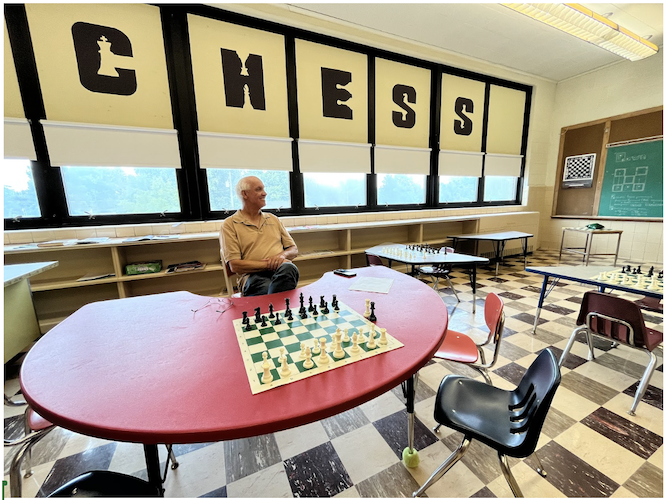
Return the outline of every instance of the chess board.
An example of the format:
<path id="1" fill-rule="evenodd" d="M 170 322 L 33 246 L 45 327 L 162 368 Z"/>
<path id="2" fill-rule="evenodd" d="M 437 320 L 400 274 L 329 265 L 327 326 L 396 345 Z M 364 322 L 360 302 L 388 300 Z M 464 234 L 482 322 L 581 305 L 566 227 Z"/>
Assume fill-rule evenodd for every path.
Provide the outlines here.
<path id="1" fill-rule="evenodd" d="M 339 311 L 330 310 L 328 314 L 319 313 L 316 317 L 309 313 L 307 319 L 301 319 L 293 309 L 293 321 L 287 321 L 284 317 L 285 310 L 274 311 L 280 315 L 281 324 L 275 325 L 275 318 L 268 318 L 268 311 L 262 314 L 267 317 L 266 328 L 255 322 L 254 316 L 248 315 L 250 330 L 246 330 L 241 318 L 232 321 L 234 326 L 252 393 L 257 394 L 283 385 L 301 380 L 343 366 L 385 353 L 403 346 L 403 344 L 388 333 L 386 335 L 387 345 L 379 345 L 380 325 L 375 327 L 376 348 L 368 348 L 368 333 L 374 324 L 341 302 L 339 302 Z M 344 358 L 336 359 L 333 355 L 332 336 L 338 328 L 343 332 L 348 329 L 349 338 L 361 329 L 364 335 L 364 341 L 358 344 L 359 350 L 356 354 L 351 352 L 353 345 L 352 341 L 341 343 L 345 354 Z M 304 368 L 305 359 L 301 358 L 301 341 L 313 349 L 316 338 L 318 342 L 320 338 L 326 338 L 326 353 L 330 362 L 320 365 L 318 359 L 320 354 L 312 354 L 313 367 L 309 369 Z M 265 384 L 261 381 L 263 373 L 263 352 L 268 352 L 268 361 L 273 378 L 272 382 Z M 281 346 L 284 350 L 290 370 L 290 376 L 280 377 L 280 356 Z"/>
<path id="2" fill-rule="evenodd" d="M 663 278 L 658 278 L 658 273 L 654 273 L 655 281 L 653 281 L 653 277 L 648 278 L 646 273 L 642 274 L 634 274 L 625 272 L 622 268 L 620 269 L 604 273 L 591 277 L 591 278 L 604 283 L 610 283 L 621 284 L 630 288 L 634 288 L 638 290 L 649 290 L 661 293 L 663 293 Z"/>

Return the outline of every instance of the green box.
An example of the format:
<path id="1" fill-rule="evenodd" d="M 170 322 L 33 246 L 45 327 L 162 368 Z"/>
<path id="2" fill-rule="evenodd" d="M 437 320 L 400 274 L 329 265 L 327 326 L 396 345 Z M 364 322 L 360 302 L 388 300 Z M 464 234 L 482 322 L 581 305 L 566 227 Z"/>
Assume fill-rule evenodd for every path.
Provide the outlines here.
<path id="1" fill-rule="evenodd" d="M 129 264 L 125 266 L 126 275 L 134 275 L 156 273 L 162 270 L 162 261 L 157 259 L 157 261 L 143 262 Z"/>

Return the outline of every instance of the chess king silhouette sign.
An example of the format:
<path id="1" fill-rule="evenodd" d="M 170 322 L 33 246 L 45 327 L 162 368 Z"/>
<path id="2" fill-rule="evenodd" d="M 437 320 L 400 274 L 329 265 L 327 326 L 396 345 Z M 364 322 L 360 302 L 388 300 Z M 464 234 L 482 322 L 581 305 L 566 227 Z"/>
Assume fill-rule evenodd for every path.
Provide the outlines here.
<path id="1" fill-rule="evenodd" d="M 128 96 L 134 94 L 137 89 L 137 82 L 135 70 L 127 68 L 132 65 L 132 46 L 128 37 L 122 32 L 114 28 L 81 22 L 77 22 L 72 27 L 72 33 L 80 81 L 85 88 L 93 92 Z"/>

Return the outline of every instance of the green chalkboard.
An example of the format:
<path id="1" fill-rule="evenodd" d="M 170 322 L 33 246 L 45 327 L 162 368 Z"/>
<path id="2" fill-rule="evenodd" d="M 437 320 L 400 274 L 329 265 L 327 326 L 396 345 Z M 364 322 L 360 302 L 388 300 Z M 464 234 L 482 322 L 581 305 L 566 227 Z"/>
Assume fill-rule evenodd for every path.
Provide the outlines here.
<path id="1" fill-rule="evenodd" d="M 598 214 L 600 216 L 639 217 L 659 218 L 663 217 L 663 140 L 652 141 L 616 146 L 608 148 Z"/>

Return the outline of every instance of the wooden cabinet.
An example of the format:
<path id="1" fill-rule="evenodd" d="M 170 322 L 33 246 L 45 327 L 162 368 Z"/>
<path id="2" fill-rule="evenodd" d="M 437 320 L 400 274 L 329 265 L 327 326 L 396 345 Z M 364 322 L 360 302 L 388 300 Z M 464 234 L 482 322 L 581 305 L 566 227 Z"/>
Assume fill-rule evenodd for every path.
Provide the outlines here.
<path id="1" fill-rule="evenodd" d="M 90 302 L 172 291 L 183 290 L 206 296 L 227 296 L 234 293 L 235 277 L 227 278 L 220 260 L 218 232 L 175 235 L 167 239 L 154 239 L 149 241 L 127 242 L 120 238 L 111 239 L 103 243 L 89 244 L 75 244 L 58 247 L 39 248 L 35 244 L 13 245 L 5 246 L 5 264 L 51 261 L 59 261 L 59 266 L 35 277 L 31 282 L 35 305 L 42 333 L 46 332 L 77 309 Z M 494 214 L 291 227 L 287 228 L 299 247 L 299 256 L 294 260 L 300 271 L 300 286 L 316 281 L 326 272 L 339 268 L 362 267 L 366 265 L 365 249 L 385 242 L 402 243 L 425 243 L 440 245 L 447 243 L 446 235 L 489 231 L 480 229 L 480 221 L 484 220 L 486 227 L 514 229 L 513 220 L 525 220 L 520 229 L 537 234 L 539 215 L 535 212 L 518 212 L 514 214 Z M 162 260 L 163 270 L 157 273 L 127 276 L 124 270 L 128 263 Z M 169 274 L 165 270 L 169 264 L 181 263 L 196 260 L 206 264 L 204 269 Z M 83 276 L 108 276 L 81 282 Z"/>

